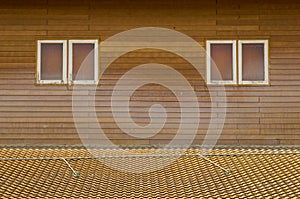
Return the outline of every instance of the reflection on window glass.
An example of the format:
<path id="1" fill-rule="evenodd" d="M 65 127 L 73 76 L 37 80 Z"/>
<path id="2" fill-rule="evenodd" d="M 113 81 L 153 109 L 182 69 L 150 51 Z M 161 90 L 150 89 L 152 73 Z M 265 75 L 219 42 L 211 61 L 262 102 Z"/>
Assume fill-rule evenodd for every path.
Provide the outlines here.
<path id="1" fill-rule="evenodd" d="M 94 69 L 95 65 L 94 60 L 94 51 L 93 53 L 94 48 L 94 44 L 76 43 L 73 44 L 72 55 L 73 60 L 72 79 L 75 80 L 94 80 Z"/>
<path id="2" fill-rule="evenodd" d="M 41 80 L 62 80 L 63 56 L 63 44 L 55 43 L 42 43 L 41 46 Z"/>
<path id="3" fill-rule="evenodd" d="M 247 81 L 263 81 L 265 76 L 264 65 L 264 44 L 242 44 L 242 80 Z"/>
<path id="4" fill-rule="evenodd" d="M 232 71 L 233 66 L 232 53 L 232 44 L 211 44 L 210 48 L 211 52 L 210 51 L 211 59 L 211 80 L 233 80 L 233 69 Z"/>

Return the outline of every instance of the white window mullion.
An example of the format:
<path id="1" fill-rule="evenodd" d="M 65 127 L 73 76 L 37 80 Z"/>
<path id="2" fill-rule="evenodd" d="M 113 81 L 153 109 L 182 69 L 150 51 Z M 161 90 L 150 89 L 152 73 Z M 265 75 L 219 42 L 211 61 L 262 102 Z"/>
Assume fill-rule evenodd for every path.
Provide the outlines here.
<path id="1" fill-rule="evenodd" d="M 72 73 L 73 75 L 73 50 L 72 43 L 73 42 L 69 41 L 68 50 L 68 84 L 70 84 L 70 86 L 73 82 Z"/>
<path id="2" fill-rule="evenodd" d="M 64 45 L 63 50 L 63 67 L 62 71 L 63 70 L 62 72 L 63 76 L 62 80 L 65 85 L 67 82 L 67 42 L 65 39 L 63 42 L 63 47 Z"/>
<path id="3" fill-rule="evenodd" d="M 99 73 L 98 58 L 98 40 L 95 40 L 94 45 L 95 45 L 94 48 L 95 53 L 94 58 L 95 67 L 94 68 L 94 83 L 97 84 L 98 84 Z"/>

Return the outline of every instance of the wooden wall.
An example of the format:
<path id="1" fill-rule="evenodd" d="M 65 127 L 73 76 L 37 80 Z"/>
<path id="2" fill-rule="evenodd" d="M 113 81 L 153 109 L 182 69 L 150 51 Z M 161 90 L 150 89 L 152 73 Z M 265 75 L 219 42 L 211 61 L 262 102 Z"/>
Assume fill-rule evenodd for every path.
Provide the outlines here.
<path id="1" fill-rule="evenodd" d="M 173 0 L 160 1 L 116 0 L 105 1 L 89 0 L 50 0 L 8 1 L 0 0 L 0 144 L 81 144 L 75 129 L 72 114 L 72 87 L 64 86 L 35 86 L 36 48 L 36 39 L 59 39 L 98 38 L 102 41 L 117 33 L 134 28 L 153 26 L 173 29 L 188 35 L 203 45 L 206 39 L 269 39 L 270 51 L 270 86 L 226 86 L 228 101 L 228 112 L 223 132 L 217 144 L 234 144 L 238 145 L 261 144 L 300 144 L 300 2 L 296 0 L 279 1 L 267 0 L 221 0 L 209 1 L 189 0 L 185 1 Z M 177 121 L 180 116 L 177 99 L 167 88 L 156 85 L 145 85 L 135 92 L 131 100 L 131 113 L 136 123 L 145 125 L 149 120 L 147 109 L 151 104 L 161 102 L 170 113 L 165 127 L 160 133 L 148 139 L 138 139 L 122 133 L 114 121 L 109 107 L 112 89 L 118 79 L 131 68 L 140 64 L 155 62 L 169 65 L 180 72 L 190 81 L 196 92 L 201 106 L 201 124 L 194 143 L 201 143 L 207 129 L 210 116 L 210 99 L 204 79 L 195 73 L 195 69 L 187 62 L 173 53 L 150 49 L 131 52 L 117 59 L 104 74 L 96 93 L 96 109 L 99 120 L 107 135 L 114 142 L 120 144 L 164 144 L 169 142 L 178 127 Z M 92 91 L 81 93 L 91 95 Z M 96 131 L 91 125 L 91 132 Z M 204 58 L 202 68 L 205 69 Z"/>

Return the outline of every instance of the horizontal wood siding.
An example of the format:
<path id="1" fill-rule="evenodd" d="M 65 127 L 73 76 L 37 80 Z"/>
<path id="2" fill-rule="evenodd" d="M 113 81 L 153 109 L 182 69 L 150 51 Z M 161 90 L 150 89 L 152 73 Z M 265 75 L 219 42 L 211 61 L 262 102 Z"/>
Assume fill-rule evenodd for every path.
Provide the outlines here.
<path id="1" fill-rule="evenodd" d="M 72 87 L 66 86 L 35 85 L 36 47 L 37 39 L 98 39 L 102 41 L 120 32 L 134 28 L 151 26 L 173 29 L 188 35 L 204 46 L 206 39 L 269 39 L 270 53 L 270 86 L 226 86 L 227 100 L 227 115 L 222 133 L 217 144 L 238 144 L 242 145 L 257 144 L 300 144 L 300 2 L 296 0 L 277 1 L 271 0 L 220 0 L 210 1 L 189 0 L 185 1 L 173 0 L 160 1 L 116 0 L 105 1 L 89 0 L 50 0 L 8 1 L 0 0 L 0 144 L 81 144 L 74 124 L 72 112 Z M 130 108 L 132 118 L 138 125 L 147 125 L 150 121 L 148 110 L 151 105 L 160 103 L 167 109 L 168 117 L 165 126 L 159 133 L 149 138 L 136 138 L 121 131 L 115 122 L 110 107 L 110 98 L 115 84 L 122 75 L 137 65 L 154 62 L 170 66 L 185 76 L 195 90 L 201 109 L 200 126 L 193 143 L 201 144 L 205 136 L 211 117 L 215 117 L 217 113 L 211 113 L 211 100 L 205 81 L 189 63 L 174 53 L 153 49 L 143 49 L 128 53 L 120 57 L 110 66 L 101 79 L 95 95 L 95 107 L 98 119 L 108 138 L 117 144 L 166 144 L 176 135 L 180 118 L 180 108 L 178 100 L 171 91 L 162 86 L 151 84 L 140 87 L 131 97 Z M 86 134 L 92 137 L 97 131 L 97 126 L 87 124 L 88 128 Z M 79 91 L 81 96 L 90 96 L 94 94 L 92 89 Z M 90 107 L 93 102 L 82 98 L 81 107 Z M 202 59 L 201 66 L 205 73 L 205 55 L 200 55 Z M 211 92 L 212 96 L 218 91 L 219 87 L 213 87 Z M 118 106 L 125 106 L 121 94 Z M 110 56 L 108 52 L 98 59 L 104 59 Z M 184 96 L 188 102 L 191 96 Z M 199 55 L 190 54 L 191 58 Z M 84 110 L 81 115 L 86 116 Z M 224 105 L 220 102 L 219 107 Z M 113 50 L 117 50 L 117 46 Z"/>

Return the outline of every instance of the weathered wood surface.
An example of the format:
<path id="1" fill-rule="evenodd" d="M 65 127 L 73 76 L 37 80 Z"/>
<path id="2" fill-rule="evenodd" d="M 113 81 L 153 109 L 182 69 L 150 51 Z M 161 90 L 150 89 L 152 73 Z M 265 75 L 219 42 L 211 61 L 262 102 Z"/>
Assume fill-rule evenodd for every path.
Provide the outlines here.
<path id="1" fill-rule="evenodd" d="M 295 0 L 280 1 L 266 0 L 251 0 L 247 1 L 233 0 L 201 1 L 194 0 L 182 1 L 123 1 L 119 0 L 103 1 L 90 0 L 82 1 L 53 0 L 7 1 L 0 1 L 0 144 L 79 144 L 80 140 L 76 132 L 72 115 L 72 87 L 68 86 L 35 85 L 36 43 L 37 39 L 97 39 L 104 40 L 117 33 L 134 28 L 154 26 L 173 29 L 188 35 L 204 46 L 205 39 L 269 39 L 270 51 L 270 86 L 226 86 L 228 101 L 227 118 L 218 144 L 300 144 L 300 2 Z M 175 136 L 180 118 L 179 104 L 173 93 L 163 87 L 155 85 L 147 85 L 137 90 L 131 98 L 131 116 L 137 124 L 145 125 L 149 123 L 148 108 L 155 103 L 160 103 L 165 106 L 169 114 L 165 127 L 158 135 L 145 139 L 134 138 L 122 132 L 115 123 L 110 108 L 110 96 L 117 81 L 122 75 L 133 67 L 142 64 L 156 62 L 168 65 L 180 72 L 191 83 L 198 98 L 201 108 L 200 126 L 194 143 L 201 144 L 208 127 L 210 118 L 218 113 L 211 113 L 209 94 L 203 78 L 197 74 L 191 65 L 173 53 L 159 50 L 148 49 L 128 53 L 115 61 L 100 80 L 96 93 L 96 110 L 99 121 L 110 139 L 117 144 L 166 144 Z M 87 124 L 87 134 L 97 133 L 96 126 Z M 92 102 L 82 97 L 82 107 L 91 106 Z M 82 91 L 81 96 L 92 95 L 93 91 Z M 205 71 L 205 61 L 202 54 L 201 68 Z M 121 93 L 119 105 L 122 109 L 124 99 Z M 111 52 L 107 52 L 100 59 L 111 56 Z M 87 116 L 83 107 L 82 116 Z M 190 53 L 191 58 L 199 56 Z M 184 96 L 188 102 L 190 96 Z M 118 50 L 117 46 L 110 50 Z M 212 89 L 218 91 L 217 87 Z"/>

